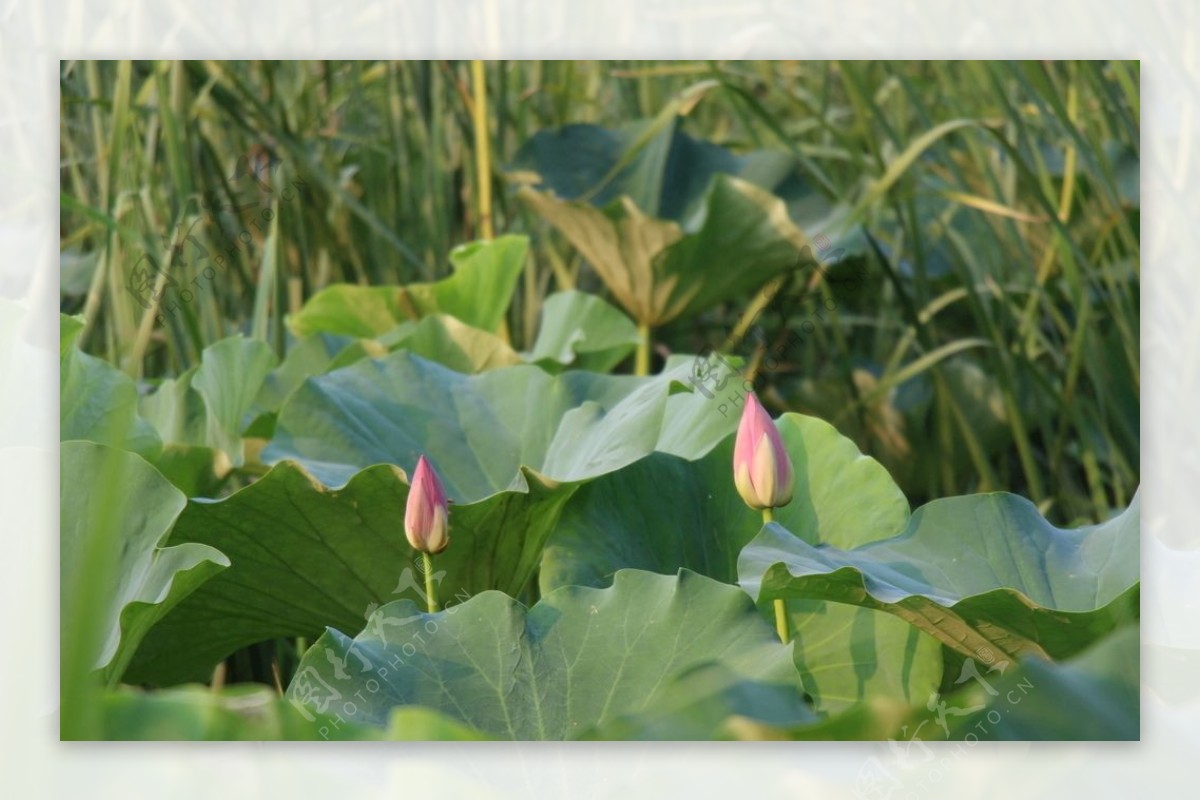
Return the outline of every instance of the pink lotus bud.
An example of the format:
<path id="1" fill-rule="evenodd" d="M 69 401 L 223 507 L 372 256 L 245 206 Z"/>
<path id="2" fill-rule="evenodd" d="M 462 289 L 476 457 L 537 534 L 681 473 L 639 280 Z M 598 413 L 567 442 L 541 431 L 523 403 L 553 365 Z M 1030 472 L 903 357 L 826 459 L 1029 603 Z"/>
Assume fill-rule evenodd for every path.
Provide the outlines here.
<path id="1" fill-rule="evenodd" d="M 748 394 L 735 441 L 733 464 L 735 485 L 743 500 L 754 509 L 774 508 L 786 505 L 791 501 L 793 492 L 793 473 L 790 459 L 774 422 L 754 394 Z"/>
<path id="2" fill-rule="evenodd" d="M 407 538 L 413 548 L 424 553 L 438 554 L 449 545 L 448 503 L 445 491 L 437 475 L 424 456 L 420 456 L 408 495 L 404 524 Z"/>

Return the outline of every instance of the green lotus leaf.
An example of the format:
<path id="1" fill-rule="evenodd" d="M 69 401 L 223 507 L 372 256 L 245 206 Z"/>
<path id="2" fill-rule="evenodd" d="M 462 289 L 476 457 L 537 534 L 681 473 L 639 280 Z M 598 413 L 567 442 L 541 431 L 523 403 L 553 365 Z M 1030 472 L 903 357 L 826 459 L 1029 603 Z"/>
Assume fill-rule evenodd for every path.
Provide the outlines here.
<path id="1" fill-rule="evenodd" d="M 288 318 L 289 327 L 298 337 L 319 332 L 362 338 L 372 338 L 388 332 L 404 321 L 415 321 L 428 314 L 439 313 L 450 315 L 468 325 L 490 332 L 498 331 L 508 308 L 519 275 L 524 266 L 528 248 L 528 238 L 509 235 L 487 242 L 476 242 L 456 248 L 449 256 L 455 272 L 438 282 L 412 284 L 405 286 L 364 286 L 340 284 L 323 289 L 306 302 L 302 309 Z"/>
<path id="2" fill-rule="evenodd" d="M 745 506 L 732 483 L 732 435 L 705 457 L 693 462 L 659 453 L 582 486 L 567 505 L 546 549 L 539 578 L 544 594 L 565 585 L 607 586 L 618 569 L 635 568 L 670 574 L 680 566 L 729 583 L 737 583 L 737 557 L 762 526 L 761 514 Z M 881 612 L 816 601 L 793 601 L 788 605 L 794 637 L 796 666 L 818 710 L 837 711 L 866 697 L 885 696 L 907 703 L 923 702 L 937 689 L 942 672 L 941 646 L 936 640 Z M 787 413 L 777 423 L 795 470 L 794 501 L 776 511 L 777 519 L 812 543 L 825 542 L 847 547 L 886 538 L 905 525 L 909 504 L 883 468 L 823 420 Z"/>
<path id="3" fill-rule="evenodd" d="M 365 467 L 382 463 L 412 467 L 420 455 L 427 456 L 438 471 L 453 502 L 469 504 L 500 492 L 525 488 L 522 468 L 530 468 L 551 482 L 583 481 L 623 467 L 656 450 L 691 458 L 701 457 L 734 428 L 736 421 L 709 398 L 686 391 L 690 360 L 673 361 L 661 375 L 645 378 L 570 371 L 554 377 L 533 366 L 514 366 L 472 376 L 457 373 L 401 350 L 381 359 L 369 360 L 309 380 L 292 394 L 278 416 L 275 437 L 261 455 L 265 464 L 292 458 L 327 486 L 340 486 Z"/>
<path id="4" fill-rule="evenodd" d="M 319 714 L 335 713 L 352 722 L 384 726 L 394 708 L 415 705 L 435 709 L 487 734 L 513 740 L 558 740 L 575 738 L 610 720 L 655 706 L 683 673 L 713 662 L 745 680 L 792 687 L 781 707 L 779 695 L 743 692 L 732 704 L 736 714 L 778 721 L 790 709 L 798 719 L 812 718 L 800 702 L 789 648 L 779 643 L 746 596 L 734 587 L 682 570 L 677 577 L 622 570 L 610 589 L 567 587 L 554 592 L 529 609 L 499 592 L 485 592 L 437 614 L 422 613 L 410 600 L 396 601 L 377 610 L 365 630 L 353 639 L 331 628 L 309 649 L 289 687 L 287 696 Z"/>
<path id="5" fill-rule="evenodd" d="M 540 328 L 532 350 L 524 355 L 526 359 L 552 371 L 562 365 L 598 372 L 608 372 L 632 352 L 638 344 L 638 332 L 632 321 L 617 309 L 596 296 L 576 290 L 551 294 L 544 302 Z"/>
<path id="6" fill-rule="evenodd" d="M 132 451 L 148 457 L 156 455 L 161 448 L 161 441 L 150 424 L 138 415 L 138 393 L 134 382 L 122 372 L 102 360 L 82 352 L 74 345 L 84 325 L 80 318 L 60 314 L 60 440 L 88 440 Z"/>
<path id="7" fill-rule="evenodd" d="M 1138 617 L 1139 503 L 1137 496 L 1127 510 L 1104 524 L 1071 530 L 1058 529 L 1048 523 L 1029 501 L 1003 492 L 937 500 L 917 510 L 899 535 L 850 549 L 813 544 L 789 532 L 784 523 L 768 524 L 742 552 L 738 566 L 742 586 L 760 601 L 784 598 L 827 600 L 893 613 L 969 657 L 997 653 L 1010 660 L 1029 654 L 1056 659 L 1067 658 L 1123 622 Z"/>
<path id="8" fill-rule="evenodd" d="M 135 454 L 90 442 L 72 441 L 61 444 L 60 534 L 62 614 L 92 614 L 104 629 L 95 654 L 89 657 L 107 681 L 118 679 L 146 632 L 175 606 L 230 563 L 220 551 L 202 544 L 165 545 L 166 536 L 187 499 L 145 460 Z M 117 582 L 96 593 L 104 599 L 101 609 L 80 609 L 79 594 L 86 582 Z M 64 619 L 64 632 L 72 627 Z"/>
<path id="9" fill-rule="evenodd" d="M 162 619 L 142 644 L 126 676 L 127 681 L 162 685 L 207 679 L 218 662 L 241 647 L 279 637 L 315 637 L 328 626 L 358 631 L 376 607 L 404 596 L 426 603 L 421 561 L 405 539 L 403 524 L 408 487 L 402 470 L 385 464 L 360 472 L 343 489 L 326 488 L 295 464 L 285 461 L 253 484 L 220 501 L 192 500 L 172 531 L 171 543 L 198 543 L 217 548 L 229 556 L 232 566 Z M 452 507 L 451 547 L 434 559 L 434 583 L 440 599 L 454 601 L 491 588 L 517 596 L 535 572 L 546 538 L 575 485 L 546 486 L 532 473 L 525 474 L 526 491 L 501 493 L 471 504 Z"/>

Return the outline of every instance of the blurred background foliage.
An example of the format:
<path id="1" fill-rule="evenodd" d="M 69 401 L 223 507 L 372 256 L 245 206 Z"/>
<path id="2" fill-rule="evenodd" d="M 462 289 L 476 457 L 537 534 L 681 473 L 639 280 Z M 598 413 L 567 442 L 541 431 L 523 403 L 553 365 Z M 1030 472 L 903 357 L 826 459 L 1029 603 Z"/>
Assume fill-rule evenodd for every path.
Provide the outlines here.
<path id="1" fill-rule="evenodd" d="M 596 204 L 611 186 L 628 185 L 663 141 L 673 181 L 645 212 L 687 223 L 698 174 L 763 170 L 761 151 L 776 152 L 795 173 L 783 181 L 754 179 L 787 201 L 787 211 L 829 270 L 798 270 L 656 328 L 654 367 L 668 355 L 718 348 L 742 358 L 768 406 L 822 416 L 886 465 L 914 505 L 946 495 L 1005 489 L 1031 497 L 1050 519 L 1065 525 L 1104 520 L 1128 504 L 1139 481 L 1139 65 L 1128 62 L 205 62 L 61 62 L 61 310 L 87 318 L 79 344 L 148 386 L 199 365 L 202 349 L 236 332 L 262 338 L 281 357 L 295 344 L 283 320 L 332 284 L 399 285 L 448 276 L 454 246 L 499 234 L 526 233 L 533 241 L 502 331 L 514 349 L 532 348 L 546 296 L 575 288 L 616 299 L 570 239 L 516 194 L 529 169 L 560 159 L 556 190 L 572 187 Z M 583 122 L 581 146 L 546 156 L 533 137 Z M 192 256 L 224 253 L 224 266 L 208 278 Z M 161 293 L 170 315 L 145 298 Z"/>

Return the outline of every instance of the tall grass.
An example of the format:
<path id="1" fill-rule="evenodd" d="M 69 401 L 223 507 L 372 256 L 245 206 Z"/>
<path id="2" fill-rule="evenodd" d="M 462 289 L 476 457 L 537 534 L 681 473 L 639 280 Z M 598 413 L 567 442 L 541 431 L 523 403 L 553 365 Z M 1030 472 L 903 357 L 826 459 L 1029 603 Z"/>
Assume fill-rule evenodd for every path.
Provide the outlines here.
<path id="1" fill-rule="evenodd" d="M 611 125 L 654 116 L 689 87 L 703 92 L 684 121 L 687 132 L 737 150 L 774 147 L 794 154 L 826 200 L 845 207 L 870 235 L 860 260 L 868 279 L 852 290 L 802 277 L 783 286 L 742 351 L 758 366 L 800 321 L 829 306 L 814 336 L 781 351 L 773 370 L 759 369 L 763 395 L 777 407 L 821 413 L 886 463 L 915 501 L 969 491 L 1008 489 L 1024 493 L 1062 523 L 1101 518 L 1128 501 L 1138 481 L 1138 235 L 1139 65 L 1121 62 L 826 63 L 822 62 L 490 62 L 473 76 L 471 62 L 196 62 L 65 62 L 62 67 L 62 249 L 93 268 L 64 292 L 63 306 L 89 316 L 83 344 L 139 378 L 175 374 L 196 363 L 203 347 L 237 330 L 262 335 L 281 352 L 287 347 L 282 317 L 324 286 L 341 281 L 383 285 L 444 276 L 451 247 L 490 232 L 480 213 L 480 174 L 489 182 L 494 231 L 532 233 L 536 244 L 508 322 L 514 346 L 529 343 L 544 296 L 570 286 L 603 291 L 574 249 L 510 196 L 502 171 L 521 143 L 538 130 L 575 121 Z M 149 280 L 186 285 L 195 277 L 184 250 L 172 261 L 173 249 L 189 236 L 229 261 L 169 313 L 140 305 L 127 286 L 139 264 L 169 265 Z M 655 334 L 666 347 L 682 351 L 724 341 L 746 306 L 731 304 Z M 248 205 L 255 217 L 210 207 Z"/>

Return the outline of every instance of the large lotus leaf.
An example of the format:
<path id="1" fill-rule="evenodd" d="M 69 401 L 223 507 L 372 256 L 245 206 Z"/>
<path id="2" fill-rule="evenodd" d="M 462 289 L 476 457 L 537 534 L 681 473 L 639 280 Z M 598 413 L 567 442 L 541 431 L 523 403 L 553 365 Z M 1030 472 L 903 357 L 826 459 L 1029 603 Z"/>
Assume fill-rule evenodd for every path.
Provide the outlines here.
<path id="1" fill-rule="evenodd" d="M 161 443 L 152 426 L 138 415 L 138 391 L 132 379 L 102 360 L 79 351 L 75 344 L 84 324 L 79 318 L 60 314 L 60 440 L 88 440 L 118 447 L 152 457 L 161 449 Z"/>
<path id="2" fill-rule="evenodd" d="M 693 462 L 659 453 L 583 486 L 569 502 L 545 552 L 540 575 L 543 593 L 570 584 L 606 587 L 617 570 L 630 567 L 670 574 L 681 566 L 725 582 L 737 583 L 737 556 L 763 525 L 760 513 L 748 508 L 738 495 L 732 480 L 732 435 L 705 457 Z M 880 695 L 921 703 L 937 688 L 942 672 L 941 647 L 936 640 L 881 612 L 837 604 L 796 600 L 789 605 L 797 665 L 807 690 L 820 710 L 835 711 L 866 697 Z M 814 418 L 786 413 L 776 422 L 796 472 L 793 502 L 775 511 L 779 521 L 813 543 L 824 542 L 848 547 L 888 537 L 905 526 L 909 504 L 883 468 L 825 422 Z"/>
<path id="3" fill-rule="evenodd" d="M 671 366 L 663 376 L 645 379 L 574 373 L 553 377 L 534 367 L 506 368 L 479 376 L 462 376 L 401 351 L 383 360 L 363 362 L 307 382 L 285 406 L 278 423 L 279 441 L 300 442 L 312 457 L 295 464 L 280 464 L 261 480 L 220 502 L 193 501 L 182 516 L 171 541 L 208 543 L 229 554 L 234 568 L 158 625 L 130 668 L 130 679 L 160 683 L 205 678 L 214 663 L 241 646 L 276 636 L 308 636 L 329 625 L 352 631 L 361 628 L 367 609 L 407 590 L 415 596 L 421 583 L 412 578 L 413 555 L 401 533 L 407 487 L 395 463 L 411 469 L 420 453 L 427 454 L 441 473 L 452 500 L 452 547 L 436 559 L 445 597 L 495 588 L 516 596 L 532 577 L 551 529 L 576 483 L 622 467 L 655 448 L 701 455 L 733 426 L 702 395 L 669 394 L 685 365 Z M 343 447 L 337 462 L 327 457 L 326 442 Z M 555 404 L 555 412 L 537 408 L 527 397 Z M 329 432 L 346 432 L 344 443 L 328 437 Z M 303 432 L 305 439 L 292 439 L 291 431 Z"/>
<path id="4" fill-rule="evenodd" d="M 74 441 L 61 444 L 60 530 L 62 610 L 79 612 L 76 596 L 86 581 L 106 581 L 108 575 L 116 586 L 104 587 L 102 610 L 82 610 L 95 616 L 104 628 L 103 639 L 93 660 L 107 681 L 118 678 L 147 631 L 176 605 L 230 563 L 220 551 L 198 543 L 165 547 L 166 534 L 184 506 L 186 498 L 140 456 L 95 443 Z"/>
<path id="5" fill-rule="evenodd" d="M 394 707 L 415 705 L 436 709 L 488 734 L 515 740 L 572 739 L 609 720 L 653 706 L 677 677 L 706 663 L 717 663 L 746 680 L 786 685 L 795 678 L 789 648 L 779 643 L 746 596 L 734 587 L 682 570 L 677 577 L 623 570 L 609 589 L 565 587 L 545 597 L 530 610 L 504 594 L 487 591 L 441 613 L 424 614 L 410 600 L 398 601 L 377 610 L 366 630 L 353 639 L 331 628 L 307 652 L 287 694 L 320 714 L 336 710 L 349 721 L 383 725 Z M 776 695 L 743 693 L 734 711 L 745 716 L 778 720 L 783 709 L 805 716 L 797 683 L 792 685 L 791 704 L 781 705 Z"/>
<path id="6" fill-rule="evenodd" d="M 732 479 L 733 434 L 696 462 L 658 453 L 582 487 L 568 505 L 543 562 L 541 582 L 544 592 L 569 584 L 605 586 L 617 569 L 632 567 L 669 573 L 681 566 L 730 583 L 738 582 L 737 557 L 761 528 L 761 512 L 750 509 L 738 495 Z M 792 503 L 775 511 L 777 521 L 811 544 L 824 543 L 847 548 L 890 537 L 905 526 L 909 512 L 907 500 L 879 463 L 859 452 L 855 444 L 818 418 L 788 412 L 776 421 L 795 473 Z M 726 410 L 731 420 L 739 415 L 738 410 Z"/>
<path id="7" fill-rule="evenodd" d="M 557 482 L 582 481 L 621 468 L 656 450 L 691 458 L 702 456 L 734 428 L 737 420 L 718 411 L 719 404 L 685 390 L 690 365 L 681 360 L 654 377 L 608 376 L 573 370 L 554 377 L 533 366 L 514 366 L 472 376 L 462 375 L 400 350 L 382 359 L 368 360 L 309 380 L 293 393 L 279 414 L 274 438 L 261 455 L 266 464 L 293 458 L 326 485 L 339 486 L 360 470 L 379 463 L 412 467 L 420 455 L 427 456 L 438 471 L 453 502 L 468 504 L 505 490 L 524 489 L 523 466 Z"/>
<path id="8" fill-rule="evenodd" d="M 466 324 L 449 315 L 430 314 L 418 322 L 407 321 L 376 337 L 361 339 L 340 334 L 316 333 L 297 339 L 278 368 L 269 374 L 255 403 L 256 413 L 274 418 L 288 396 L 308 378 L 401 348 L 461 373 L 473 373 L 529 361 L 552 373 L 569 367 L 605 373 L 632 352 L 638 340 L 635 326 L 626 316 L 600 298 L 583 292 L 572 291 L 553 294 L 545 300 L 538 336 L 531 353 L 518 354 L 498 336 Z"/>
<path id="9" fill-rule="evenodd" d="M 262 479 L 221 501 L 193 500 L 182 514 L 172 534 L 171 543 L 204 543 L 227 553 L 232 566 L 161 620 L 143 643 L 126 677 L 129 681 L 167 684 L 207 678 L 216 663 L 241 647 L 277 637 L 295 636 L 314 637 L 328 626 L 357 632 L 377 606 L 404 596 L 424 601 L 424 583 L 419 556 L 409 546 L 402 527 L 408 490 L 403 471 L 384 464 L 358 473 L 343 489 L 326 488 L 293 463 L 278 464 Z M 435 558 L 435 585 L 441 599 L 461 599 L 484 590 L 499 590 L 516 597 L 532 577 L 552 526 L 575 486 L 565 485 L 550 489 L 531 474 L 524 476 L 526 491 L 500 493 L 480 501 L 451 508 L 451 546 Z"/>
<path id="10" fill-rule="evenodd" d="M 473 327 L 494 333 L 499 329 L 527 255 L 528 238 L 509 235 L 487 242 L 477 242 L 455 248 L 450 257 L 454 272 L 441 281 L 400 286 L 335 285 L 318 292 L 299 311 L 288 318 L 289 328 L 299 336 L 320 332 L 364 338 L 376 337 L 393 329 L 401 322 L 418 319 L 432 313 L 448 314 Z"/>
<path id="11" fill-rule="evenodd" d="M 1051 663 L 1036 657 L 993 672 L 978 664 L 963 673 L 962 690 L 939 701 L 931 711 L 932 724 L 923 729 L 920 736 L 932 739 L 948 733 L 950 739 L 963 740 L 969 732 L 982 740 L 1138 740 L 1140 728 L 1139 680 L 1140 670 L 1139 626 L 1127 624 L 1066 662 Z"/>
<path id="12" fill-rule="evenodd" d="M 265 438 L 273 435 L 276 416 L 288 396 L 308 378 L 347 366 L 364 359 L 381 357 L 394 350 L 403 349 L 459 372 L 470 373 L 522 363 L 522 358 L 498 336 L 467 325 L 448 315 L 432 314 L 417 322 L 404 322 L 379 337 L 359 339 L 350 336 L 318 333 L 296 339 L 280 365 L 268 374 L 253 404 L 254 423 L 251 430 Z"/>
<path id="13" fill-rule="evenodd" d="M 680 316 L 694 313 L 756 288 L 781 273 L 807 265 L 808 236 L 790 220 L 783 200 L 748 182 L 725 175 L 716 176 L 694 223 L 685 231 L 677 222 L 649 217 L 627 197 L 618 198 L 600 209 L 584 201 L 566 201 L 553 194 L 523 187 L 520 196 L 566 236 L 595 269 L 614 296 L 637 321 L 655 327 Z"/>
<path id="14" fill-rule="evenodd" d="M 848 550 L 825 545 L 814 546 L 777 523 L 766 526 L 742 553 L 738 568 L 742 586 L 761 602 L 777 598 L 818 599 L 862 606 L 894 614 L 968 656 L 996 653 L 1010 659 L 1029 654 L 1058 659 L 1072 655 L 1124 621 L 1136 618 L 1138 609 L 1139 507 L 1138 497 L 1126 511 L 1104 524 L 1065 531 L 1050 525 L 1029 501 L 1003 492 L 936 500 L 916 511 L 903 531 L 892 538 Z"/>
<path id="15" fill-rule="evenodd" d="M 553 371 L 560 365 L 600 372 L 608 372 L 635 349 L 639 341 L 636 327 L 628 317 L 599 297 L 578 291 L 566 291 L 548 296 L 543 306 L 541 324 L 534 346 L 525 358 Z"/>

